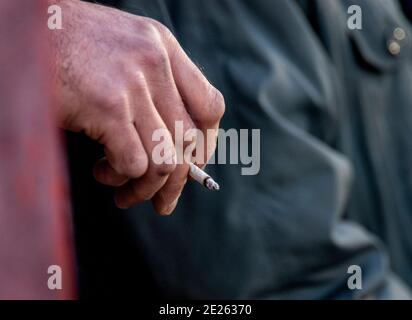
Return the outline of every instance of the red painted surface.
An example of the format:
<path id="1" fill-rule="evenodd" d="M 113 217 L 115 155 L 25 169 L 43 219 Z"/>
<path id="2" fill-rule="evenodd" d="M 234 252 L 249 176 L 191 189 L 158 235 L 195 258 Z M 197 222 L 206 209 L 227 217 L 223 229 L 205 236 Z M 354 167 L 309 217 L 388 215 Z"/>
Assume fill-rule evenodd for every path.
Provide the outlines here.
<path id="1" fill-rule="evenodd" d="M 50 78 L 47 67 L 49 51 L 46 40 L 47 12 L 45 2 L 38 0 L 0 1 L 0 299 L 47 299 L 74 298 L 73 255 L 66 181 L 66 173 L 57 131 L 54 121 Z M 47 285 L 48 276 L 47 270 L 50 265 L 60 265 L 63 272 L 63 290 L 50 290 Z"/>

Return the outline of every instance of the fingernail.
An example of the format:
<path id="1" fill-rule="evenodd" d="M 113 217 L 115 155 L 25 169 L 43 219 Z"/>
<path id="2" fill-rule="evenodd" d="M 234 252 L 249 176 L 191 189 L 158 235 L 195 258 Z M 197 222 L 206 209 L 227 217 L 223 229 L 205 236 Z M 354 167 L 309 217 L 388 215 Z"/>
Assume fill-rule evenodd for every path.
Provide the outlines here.
<path id="1" fill-rule="evenodd" d="M 167 207 L 167 208 L 163 213 L 163 215 L 168 216 L 170 216 L 176 207 L 178 202 L 178 199 L 176 199 L 171 205 Z"/>
<path id="2" fill-rule="evenodd" d="M 120 198 L 119 196 L 115 196 L 114 201 L 116 206 L 120 209 L 128 209 L 128 207 L 123 200 L 118 198 Z"/>

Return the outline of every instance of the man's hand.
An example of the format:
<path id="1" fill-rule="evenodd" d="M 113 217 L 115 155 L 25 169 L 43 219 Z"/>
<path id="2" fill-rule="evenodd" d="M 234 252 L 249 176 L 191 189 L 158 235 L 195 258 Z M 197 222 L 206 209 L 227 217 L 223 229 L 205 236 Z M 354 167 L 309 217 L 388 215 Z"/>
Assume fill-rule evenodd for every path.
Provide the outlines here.
<path id="1" fill-rule="evenodd" d="M 61 6 L 63 15 L 63 30 L 51 31 L 55 49 L 55 63 L 59 121 L 62 128 L 78 132 L 83 131 L 91 138 L 104 145 L 106 156 L 95 165 L 94 174 L 97 180 L 104 184 L 118 187 L 115 199 L 118 207 L 125 208 L 152 198 L 156 210 L 162 214 L 170 214 L 174 209 L 187 179 L 188 165 L 175 163 L 176 153 L 174 139 L 175 121 L 183 121 L 185 131 L 192 128 L 198 128 L 206 134 L 207 129 L 217 130 L 224 111 L 224 101 L 222 95 L 205 78 L 184 52 L 168 29 L 156 21 L 97 5 L 73 0 L 52 1 Z M 153 131 L 161 128 L 167 129 L 170 134 L 167 138 L 167 156 L 174 161 L 158 165 L 152 160 L 152 151 L 157 142 L 152 141 Z M 216 148 L 216 140 L 206 142 L 205 164 Z"/>

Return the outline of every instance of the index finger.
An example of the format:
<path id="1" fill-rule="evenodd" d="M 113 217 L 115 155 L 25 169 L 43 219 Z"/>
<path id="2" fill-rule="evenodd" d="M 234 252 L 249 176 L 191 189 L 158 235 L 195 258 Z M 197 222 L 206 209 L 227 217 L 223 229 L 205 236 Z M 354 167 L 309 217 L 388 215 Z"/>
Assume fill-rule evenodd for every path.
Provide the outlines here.
<path id="1" fill-rule="evenodd" d="M 202 73 L 198 67 L 194 64 L 168 29 L 161 25 L 158 25 L 161 33 L 163 33 L 171 64 L 172 74 L 179 92 L 184 102 L 187 111 L 197 128 L 201 130 L 204 135 L 205 143 L 205 164 L 212 155 L 216 146 L 216 139 L 220 121 L 225 111 L 225 105 L 223 95 L 213 86 L 210 83 Z M 207 130 L 212 130 L 213 134 L 209 136 Z M 214 137 L 209 142 L 208 137 Z"/>

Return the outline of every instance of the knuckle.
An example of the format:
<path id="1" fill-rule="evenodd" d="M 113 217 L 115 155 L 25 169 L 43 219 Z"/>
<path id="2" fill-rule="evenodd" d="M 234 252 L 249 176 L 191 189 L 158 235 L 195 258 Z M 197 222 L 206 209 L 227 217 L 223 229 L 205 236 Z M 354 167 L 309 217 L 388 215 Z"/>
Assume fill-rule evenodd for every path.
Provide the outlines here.
<path id="1" fill-rule="evenodd" d="M 170 29 L 165 26 L 165 25 L 154 19 L 149 18 L 148 20 L 153 27 L 158 31 L 163 38 L 165 37 L 167 38 L 172 37 L 174 38 L 173 34 L 170 30 Z"/>
<path id="2" fill-rule="evenodd" d="M 159 30 L 156 27 L 153 22 L 154 20 L 150 18 L 146 17 L 140 17 L 140 18 L 136 20 L 135 28 L 136 30 L 136 34 L 140 36 L 142 40 L 143 39 L 151 39 L 160 38 Z"/>
<path id="3" fill-rule="evenodd" d="M 103 95 L 99 99 L 98 103 L 100 107 L 101 111 L 101 115 L 110 118 L 111 121 L 123 121 L 127 119 L 128 111 L 126 107 L 127 105 L 126 101 L 127 99 L 126 92 L 123 88 L 118 90 L 109 90 Z"/>
<path id="4" fill-rule="evenodd" d="M 221 92 L 217 89 L 212 86 L 211 87 L 209 95 L 208 107 L 209 113 L 211 117 L 215 122 L 219 122 L 222 117 L 223 117 L 225 110 L 225 101 L 223 96 Z"/>
<path id="5" fill-rule="evenodd" d="M 163 163 L 155 166 L 154 168 L 155 174 L 162 177 L 170 175 L 176 168 L 176 164 L 174 163 Z"/>
<path id="6" fill-rule="evenodd" d="M 127 176 L 133 178 L 138 178 L 144 175 L 148 170 L 149 165 L 148 163 L 148 159 L 145 153 L 132 153 L 124 155 L 122 161 L 124 164 L 124 168 L 119 170 L 124 172 L 119 172 L 119 173 Z"/>
<path id="7" fill-rule="evenodd" d="M 211 85 L 210 85 L 207 91 L 205 106 L 200 115 L 199 121 L 204 123 L 208 125 L 212 125 L 216 124 L 220 121 L 224 114 L 225 110 L 225 101 L 223 96 L 221 92 Z"/>
<path id="8" fill-rule="evenodd" d="M 116 112 L 121 108 L 124 103 L 124 99 L 119 94 L 115 93 L 113 94 L 109 93 L 104 97 L 106 98 L 102 99 L 101 104 L 105 109 L 106 112 Z"/>
<path id="9" fill-rule="evenodd" d="M 163 68 L 167 65 L 168 61 L 168 58 L 164 48 L 163 48 L 159 46 L 158 47 L 146 48 L 143 52 L 142 61 L 144 65 L 150 68 Z"/>
<path id="10" fill-rule="evenodd" d="M 174 171 L 176 167 L 176 149 L 169 131 L 164 132 L 168 134 L 163 138 L 165 139 L 160 150 L 154 151 L 158 148 L 153 148 L 151 156 L 151 165 L 153 166 L 153 170 L 155 174 L 162 177 L 168 175 Z"/>
<path id="11" fill-rule="evenodd" d="M 154 27 L 150 26 L 148 31 L 143 32 L 139 37 L 138 46 L 138 56 L 141 63 L 150 67 L 161 67 L 166 65 L 168 61 L 168 57 L 166 49 L 161 40 L 160 32 Z"/>

